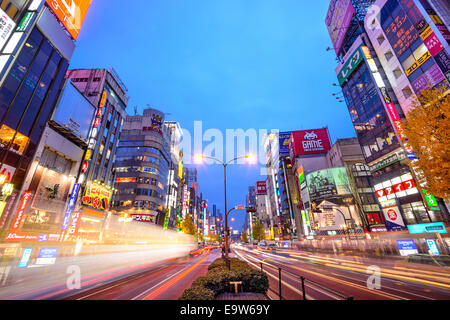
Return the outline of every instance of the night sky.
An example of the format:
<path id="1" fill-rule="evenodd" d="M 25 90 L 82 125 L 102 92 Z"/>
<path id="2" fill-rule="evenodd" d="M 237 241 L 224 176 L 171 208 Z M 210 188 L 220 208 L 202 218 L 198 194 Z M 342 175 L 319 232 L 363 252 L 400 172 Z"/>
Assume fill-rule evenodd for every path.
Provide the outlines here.
<path id="1" fill-rule="evenodd" d="M 167 113 L 166 120 L 177 121 L 193 135 L 194 121 L 203 121 L 203 131 L 213 128 L 221 130 L 225 136 L 225 129 L 278 129 L 282 131 L 318 128 L 328 126 L 332 139 L 354 137 L 355 133 L 345 103 L 340 103 L 331 95 L 340 89 L 331 85 L 337 81 L 334 71 L 336 63 L 334 51 L 325 51 L 332 46 L 324 21 L 330 1 L 280 0 L 139 0 L 128 1 L 107 0 L 93 0 L 77 42 L 77 48 L 69 68 L 114 68 L 129 90 L 130 100 L 127 112 L 132 115 L 135 105 L 140 112 L 149 105 Z M 228 207 L 238 204 L 244 204 L 248 186 L 266 178 L 260 175 L 260 165 L 234 165 L 229 168 L 228 181 Z M 199 184 L 205 198 L 223 210 L 223 167 L 216 165 L 200 165 L 199 170 Z M 233 213 L 236 220 L 230 224 L 235 229 L 240 229 L 244 221 L 244 212 Z"/>

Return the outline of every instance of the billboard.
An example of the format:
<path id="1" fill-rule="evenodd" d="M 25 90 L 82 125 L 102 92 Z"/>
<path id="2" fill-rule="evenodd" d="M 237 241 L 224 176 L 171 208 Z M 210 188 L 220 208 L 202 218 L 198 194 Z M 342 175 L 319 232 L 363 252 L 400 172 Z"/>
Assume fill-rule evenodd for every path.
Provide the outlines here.
<path id="1" fill-rule="evenodd" d="M 293 160 L 296 156 L 303 155 L 326 154 L 331 148 L 331 143 L 329 137 L 327 128 L 318 129 L 297 131 L 292 132 L 290 142 L 290 155 Z"/>
<path id="2" fill-rule="evenodd" d="M 414 240 L 410 239 L 406 239 L 408 240 L 397 240 L 397 243 L 401 256 L 407 256 L 411 254 L 418 254 L 418 251 L 415 244 Z"/>
<path id="3" fill-rule="evenodd" d="M 323 199 L 336 196 L 347 195 L 351 195 L 351 190 L 349 181 L 346 169 L 343 167 L 339 168 L 335 168 L 321 170 L 308 174 L 306 178 L 308 186 L 310 199 L 313 201 L 320 199 Z"/>
<path id="4" fill-rule="evenodd" d="M 112 194 L 111 190 L 105 186 L 99 184 L 91 181 L 89 181 L 87 185 L 85 195 L 82 199 L 83 204 L 89 206 L 93 207 L 97 209 L 105 210 L 109 210 L 109 204 Z"/>
<path id="5" fill-rule="evenodd" d="M 289 143 L 291 135 L 291 132 L 280 132 L 279 135 L 279 156 L 281 157 L 285 157 L 289 156 Z"/>
<path id="6" fill-rule="evenodd" d="M 256 191 L 257 195 L 266 195 L 267 193 L 267 185 L 266 181 L 257 181 L 256 184 L 257 189 Z"/>
<path id="7" fill-rule="evenodd" d="M 16 25 L 14 21 L 1 9 L 0 10 L 0 50 L 1 50 L 8 40 Z"/>
<path id="8" fill-rule="evenodd" d="M 335 50 L 336 54 L 338 54 L 352 18 L 355 13 L 355 10 L 352 4 L 352 0 L 332 0 L 329 7 L 326 18 L 325 22 L 332 41 L 333 46 Z"/>
<path id="9" fill-rule="evenodd" d="M 82 25 L 85 17 L 90 6 L 92 0 L 45 0 L 50 8 L 55 14 L 58 19 L 64 26 L 74 39 L 76 40 L 80 31 Z"/>
<path id="10" fill-rule="evenodd" d="M 52 120 L 73 133 L 76 136 L 84 140 L 88 139 L 89 132 L 96 110 L 96 108 L 90 103 L 88 99 L 81 94 L 69 80 L 67 82 L 58 105 L 53 115 Z"/>

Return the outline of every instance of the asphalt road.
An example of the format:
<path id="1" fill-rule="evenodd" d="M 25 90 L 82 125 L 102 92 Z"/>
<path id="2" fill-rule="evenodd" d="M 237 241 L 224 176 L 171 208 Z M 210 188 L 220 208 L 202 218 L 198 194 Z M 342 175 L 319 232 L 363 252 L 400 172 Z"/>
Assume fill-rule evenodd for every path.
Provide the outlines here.
<path id="1" fill-rule="evenodd" d="M 148 270 L 104 285 L 100 282 L 93 288 L 67 296 L 55 296 L 51 299 L 80 300 L 177 300 L 182 294 L 184 290 L 190 287 L 192 282 L 199 277 L 206 274 L 209 264 L 221 256 L 219 248 L 211 250 L 206 250 L 197 256 L 178 259 L 163 263 Z"/>
<path id="2" fill-rule="evenodd" d="M 281 293 L 282 299 L 293 300 L 303 299 L 303 294 L 301 277 L 305 278 L 305 290 L 307 300 L 344 300 L 350 297 L 356 300 L 450 300 L 450 269 L 416 264 L 403 265 L 396 260 L 369 258 L 364 258 L 356 256 L 332 255 L 284 249 L 266 250 L 238 245 L 232 248 L 238 257 L 250 263 L 256 268 L 260 269 L 263 262 L 263 270 L 268 274 L 271 289 L 268 296 L 279 301 L 279 268 L 281 268 Z"/>

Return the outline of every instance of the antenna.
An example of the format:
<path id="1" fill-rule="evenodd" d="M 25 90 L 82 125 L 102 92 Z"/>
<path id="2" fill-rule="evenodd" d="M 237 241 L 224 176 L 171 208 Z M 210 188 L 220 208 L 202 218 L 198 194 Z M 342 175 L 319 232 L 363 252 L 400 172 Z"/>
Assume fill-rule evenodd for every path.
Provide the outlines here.
<path id="1" fill-rule="evenodd" d="M 136 117 L 137 113 L 137 106 L 134 106 L 134 114 Z"/>

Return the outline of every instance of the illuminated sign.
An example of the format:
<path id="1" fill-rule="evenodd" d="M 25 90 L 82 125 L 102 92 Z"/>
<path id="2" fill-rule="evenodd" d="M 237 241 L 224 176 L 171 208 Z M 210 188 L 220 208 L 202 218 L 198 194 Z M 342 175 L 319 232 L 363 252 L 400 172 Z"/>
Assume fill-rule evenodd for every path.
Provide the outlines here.
<path id="1" fill-rule="evenodd" d="M 136 221 L 142 222 L 155 223 L 156 219 L 156 215 L 142 214 L 138 214 L 136 215 L 132 215 L 132 219 Z"/>
<path id="2" fill-rule="evenodd" d="M 257 181 L 256 184 L 257 191 L 257 195 L 266 195 L 267 193 L 267 185 L 266 181 Z"/>
<path id="3" fill-rule="evenodd" d="M 425 190 L 423 190 L 423 193 L 428 206 L 433 210 L 439 210 L 438 205 L 436 198 L 432 195 L 431 194 L 427 194 Z"/>
<path id="4" fill-rule="evenodd" d="M 293 132 L 280 132 L 279 135 L 279 156 L 281 157 L 285 156 L 289 156 L 289 145 L 291 134 Z"/>
<path id="5" fill-rule="evenodd" d="M 31 242 L 38 241 L 40 235 L 39 233 L 31 232 L 10 232 L 6 234 L 5 241 L 27 241 Z"/>
<path id="6" fill-rule="evenodd" d="M 50 265 L 55 263 L 58 250 L 58 248 L 41 248 L 38 255 L 36 262 L 37 265 Z"/>
<path id="7" fill-rule="evenodd" d="M 11 228 L 12 231 L 17 230 L 19 227 L 21 223 L 24 213 L 32 194 L 32 191 L 26 191 L 23 196 L 15 219 Z"/>
<path id="8" fill-rule="evenodd" d="M 375 185 L 375 188 L 377 196 L 380 201 L 386 201 L 392 199 L 405 197 L 405 196 L 418 193 L 418 189 L 417 189 L 414 181 L 411 174 L 407 174 L 385 181 L 382 183 Z"/>
<path id="9" fill-rule="evenodd" d="M 397 243 L 401 256 L 407 256 L 413 254 L 418 254 L 418 251 L 415 244 L 414 240 L 410 239 L 406 240 L 397 240 Z"/>
<path id="10" fill-rule="evenodd" d="M 434 239 L 426 239 L 426 242 L 429 249 L 429 253 L 432 255 L 440 255 L 440 253 L 437 247 L 436 243 Z"/>
<path id="11" fill-rule="evenodd" d="M 99 109 L 102 109 L 105 105 L 107 96 L 107 92 L 105 89 L 102 94 L 101 101 L 100 99 Z"/>
<path id="12" fill-rule="evenodd" d="M 71 215 L 75 205 L 80 186 L 79 184 L 75 184 L 73 188 L 72 192 L 70 196 L 68 205 L 66 211 L 62 226 L 62 230 L 66 230 L 68 228 L 70 220 Z"/>
<path id="13" fill-rule="evenodd" d="M 301 155 L 320 154 L 325 154 L 331 149 L 331 145 L 327 128 L 318 129 L 298 131 L 294 131 L 291 136 L 290 143 L 290 154 L 292 160 L 297 156 Z"/>
<path id="14" fill-rule="evenodd" d="M 2 188 L 1 193 L 2 197 L 6 198 L 12 194 L 14 190 L 14 185 L 9 183 L 6 183 Z"/>
<path id="15" fill-rule="evenodd" d="M 383 214 L 385 218 L 386 226 L 388 230 L 393 231 L 405 230 L 406 229 L 405 224 L 403 220 L 403 218 L 397 205 L 392 205 L 394 206 L 390 206 L 383 208 Z"/>
<path id="16" fill-rule="evenodd" d="M 85 173 L 87 170 L 88 166 L 88 162 L 86 161 L 84 161 L 84 162 L 81 169 L 81 173 Z"/>
<path id="17" fill-rule="evenodd" d="M 72 221 L 68 230 L 68 234 L 74 236 L 72 235 L 76 235 L 81 224 L 81 222 L 82 212 L 77 212 L 79 211 L 75 212 L 74 212 L 72 216 Z"/>
<path id="18" fill-rule="evenodd" d="M 120 178 L 116 178 L 115 181 L 117 183 L 130 183 L 138 181 L 136 177 L 118 177 Z"/>
<path id="19" fill-rule="evenodd" d="M 414 72 L 416 70 L 425 62 L 431 57 L 431 55 L 429 51 L 427 51 L 417 60 L 408 68 L 405 71 L 406 76 L 408 76 Z"/>
<path id="20" fill-rule="evenodd" d="M 109 204 L 112 193 L 110 189 L 105 186 L 102 186 L 95 182 L 89 181 L 86 188 L 86 193 L 82 200 L 83 204 L 89 206 L 93 207 L 97 209 L 105 210 L 109 210 Z"/>
<path id="21" fill-rule="evenodd" d="M 303 166 L 299 166 L 301 167 L 297 169 L 297 174 L 299 181 L 299 185 L 301 185 L 305 182 L 305 178 Z"/>
<path id="22" fill-rule="evenodd" d="M 408 229 L 411 234 L 430 233 L 440 233 L 444 234 L 447 233 L 445 226 L 442 222 L 433 222 L 435 223 L 416 224 L 412 225 L 408 225 Z"/>
<path id="23" fill-rule="evenodd" d="M 85 17 L 90 6 L 91 0 L 46 0 L 47 3 L 59 20 L 76 41 L 79 33 Z"/>
<path id="24" fill-rule="evenodd" d="M 361 46 L 359 46 L 346 62 L 341 70 L 338 75 L 339 84 L 342 85 L 359 65 L 363 60 L 364 59 L 363 54 L 361 50 Z"/>
<path id="25" fill-rule="evenodd" d="M 30 259 L 33 248 L 25 248 L 22 256 L 18 267 L 20 268 L 24 268 L 28 266 L 28 263 Z"/>

